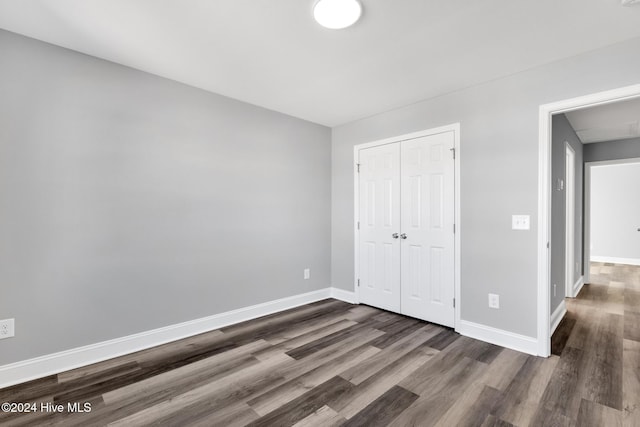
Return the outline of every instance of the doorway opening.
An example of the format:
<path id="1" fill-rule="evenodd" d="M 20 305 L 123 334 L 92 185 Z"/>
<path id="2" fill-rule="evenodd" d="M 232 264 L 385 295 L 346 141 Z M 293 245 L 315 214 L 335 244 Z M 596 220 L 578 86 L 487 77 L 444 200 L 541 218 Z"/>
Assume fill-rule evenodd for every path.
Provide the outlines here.
<path id="1" fill-rule="evenodd" d="M 585 262 L 598 262 L 611 264 L 640 265 L 640 202 L 637 197 L 635 184 L 640 176 L 640 158 L 630 158 L 617 160 L 585 162 L 585 203 L 584 207 L 585 219 Z M 590 269 L 587 268 L 585 278 L 589 282 Z"/>
<path id="2" fill-rule="evenodd" d="M 538 238 L 538 321 L 538 354 L 545 357 L 549 356 L 551 351 L 551 320 L 550 297 L 553 293 L 550 275 L 551 260 L 550 256 L 551 230 L 551 200 L 552 190 L 551 167 L 551 147 L 552 139 L 551 130 L 552 116 L 577 110 L 634 99 L 640 97 L 640 84 L 557 102 L 540 106 L 539 125 L 539 183 Z M 565 274 L 575 265 L 575 251 L 573 265 L 566 265 Z M 588 274 L 588 265 L 585 261 L 584 266 L 585 273 Z M 568 291 L 568 282 L 564 293 Z M 574 219 L 576 209 L 574 204 Z M 564 220 L 565 224 L 567 220 L 565 216 Z"/>

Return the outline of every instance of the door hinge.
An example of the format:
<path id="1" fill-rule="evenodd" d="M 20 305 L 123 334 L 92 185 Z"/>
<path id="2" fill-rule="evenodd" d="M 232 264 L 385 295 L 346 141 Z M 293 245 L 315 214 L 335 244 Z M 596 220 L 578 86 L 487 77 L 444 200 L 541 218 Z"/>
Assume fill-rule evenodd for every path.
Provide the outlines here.
<path id="1" fill-rule="evenodd" d="M 359 231 L 360 227 L 360 223 L 358 220 L 357 224 L 357 228 Z"/>
<path id="2" fill-rule="evenodd" d="M 546 246 L 548 250 L 550 248 L 550 244 L 548 241 Z"/>
<path id="3" fill-rule="evenodd" d="M 455 309 L 456 303 L 456 301 L 454 297 L 453 302 L 453 306 Z"/>
<path id="4" fill-rule="evenodd" d="M 357 286 L 360 287 L 360 279 L 357 279 Z"/>
<path id="5" fill-rule="evenodd" d="M 452 153 L 453 159 L 457 158 L 456 157 L 456 150 L 455 148 L 451 148 L 450 150 Z"/>
<path id="6" fill-rule="evenodd" d="M 456 225 L 454 222 L 453 227 L 453 232 L 455 235 L 456 231 Z"/>
<path id="7" fill-rule="evenodd" d="M 360 173 L 360 163 L 358 163 L 356 164 L 357 168 L 357 173 Z"/>

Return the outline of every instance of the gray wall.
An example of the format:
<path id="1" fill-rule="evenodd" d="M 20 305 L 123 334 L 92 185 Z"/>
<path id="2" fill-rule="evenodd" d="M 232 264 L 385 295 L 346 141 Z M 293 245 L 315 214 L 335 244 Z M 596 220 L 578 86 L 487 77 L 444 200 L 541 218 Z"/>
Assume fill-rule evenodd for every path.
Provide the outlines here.
<path id="1" fill-rule="evenodd" d="M 553 117 L 552 126 L 552 154 L 551 223 L 552 231 L 550 251 L 551 258 L 550 269 L 550 313 L 554 311 L 565 297 L 566 293 L 565 265 L 566 261 L 566 184 L 562 190 L 558 190 L 557 183 L 560 178 L 566 183 L 565 177 L 566 171 L 565 158 L 566 154 L 565 141 L 575 150 L 575 219 L 574 242 L 570 243 L 574 245 L 575 262 L 579 264 L 578 268 L 573 268 L 574 272 L 571 285 L 575 283 L 582 274 L 583 206 L 583 146 L 577 135 L 564 114 L 560 114 Z M 556 285 L 555 292 L 554 297 L 554 285 Z"/>
<path id="2" fill-rule="evenodd" d="M 584 149 L 584 161 L 589 162 L 613 160 L 625 159 L 640 158 L 640 138 L 635 138 L 631 139 L 619 140 L 585 144 Z"/>
<path id="3" fill-rule="evenodd" d="M 16 337 L 0 341 L 0 365 L 327 287 L 330 283 L 330 129 L 209 93 L 171 81 L 0 30 L 0 287 L 0 318 L 16 318 Z M 303 280 L 303 268 L 311 268 L 311 280 Z"/>
<path id="4" fill-rule="evenodd" d="M 332 129 L 332 285 L 353 291 L 354 259 L 353 230 L 353 145 L 456 122 L 461 123 L 461 253 L 461 311 L 462 319 L 533 337 L 536 337 L 538 182 L 538 135 L 539 105 L 640 82 L 640 38 L 628 41 L 476 86 L 340 126 Z M 511 214 L 531 214 L 532 228 L 529 232 L 511 231 Z M 501 294 L 501 310 L 488 309 L 487 296 L 489 292 Z"/>
<path id="5" fill-rule="evenodd" d="M 640 163 L 623 164 L 602 166 L 595 166 L 591 168 L 591 243 L 591 255 L 592 259 L 599 257 L 627 258 L 627 262 L 640 263 L 640 199 L 638 188 L 640 181 Z"/>

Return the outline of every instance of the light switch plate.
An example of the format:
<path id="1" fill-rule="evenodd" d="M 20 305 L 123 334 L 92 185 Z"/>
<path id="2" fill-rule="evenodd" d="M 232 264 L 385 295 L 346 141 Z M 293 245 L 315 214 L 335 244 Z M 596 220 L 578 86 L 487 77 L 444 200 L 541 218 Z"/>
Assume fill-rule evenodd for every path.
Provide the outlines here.
<path id="1" fill-rule="evenodd" d="M 515 230 L 529 230 L 530 228 L 530 216 L 528 215 L 512 215 L 512 229 Z"/>

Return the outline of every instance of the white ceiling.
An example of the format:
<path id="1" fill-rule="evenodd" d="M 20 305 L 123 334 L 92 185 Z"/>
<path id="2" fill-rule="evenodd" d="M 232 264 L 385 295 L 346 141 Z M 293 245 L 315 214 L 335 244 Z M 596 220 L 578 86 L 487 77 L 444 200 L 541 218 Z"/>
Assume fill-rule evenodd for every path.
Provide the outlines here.
<path id="1" fill-rule="evenodd" d="M 640 7 L 622 7 L 619 0 L 547 0 L 525 1 L 503 0 L 361 0 L 364 10 L 362 20 L 347 30 L 329 30 L 319 27 L 312 19 L 312 0 L 0 0 L 0 27 L 12 31 L 192 85 L 197 87 L 318 123 L 333 126 L 402 106 L 628 39 L 640 36 Z"/>
<path id="2" fill-rule="evenodd" d="M 635 98 L 628 100 L 564 113 L 580 140 L 584 143 L 590 143 L 623 139 L 636 138 L 640 137 L 640 98 Z"/>

